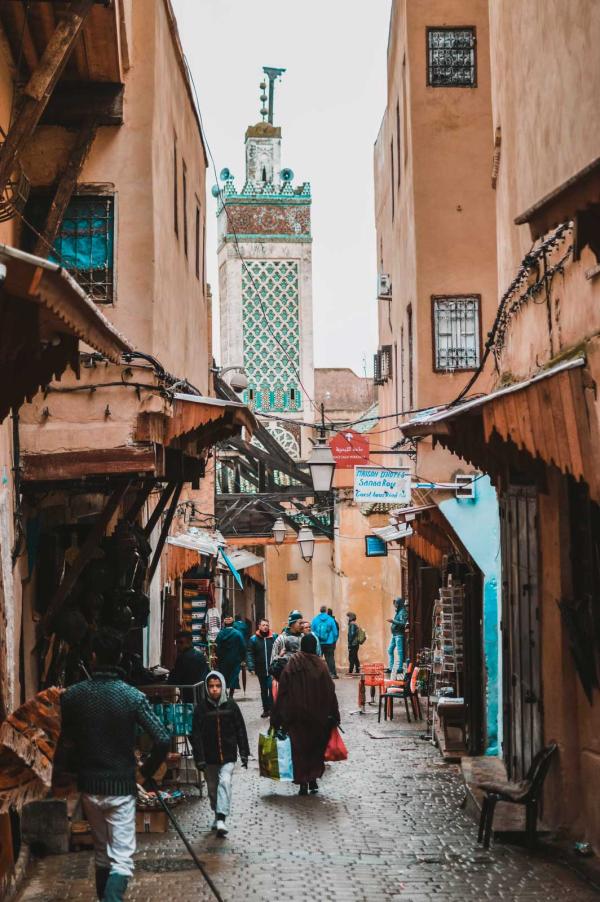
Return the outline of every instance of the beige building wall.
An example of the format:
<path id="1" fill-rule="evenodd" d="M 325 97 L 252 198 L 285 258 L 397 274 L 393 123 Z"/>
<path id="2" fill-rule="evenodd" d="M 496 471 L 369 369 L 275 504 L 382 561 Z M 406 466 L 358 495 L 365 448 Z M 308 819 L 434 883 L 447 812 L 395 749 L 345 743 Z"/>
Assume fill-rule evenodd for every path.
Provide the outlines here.
<path id="1" fill-rule="evenodd" d="M 397 411 L 443 404 L 456 397 L 472 373 L 466 371 L 435 373 L 433 355 L 432 295 L 481 294 L 481 332 L 483 339 L 491 325 L 497 305 L 494 204 L 491 176 L 493 144 L 489 55 L 487 0 L 466 0 L 459 4 L 445 0 L 430 0 L 417 4 L 393 0 L 388 51 L 388 102 L 375 147 L 374 162 L 378 270 L 391 276 L 393 300 L 378 300 L 379 344 L 392 346 L 392 376 L 379 390 L 380 413 L 385 416 Z M 445 88 L 427 86 L 427 26 L 474 26 L 477 40 L 477 87 Z M 429 439 L 419 445 L 418 473 L 426 478 L 444 480 L 460 465 L 456 457 L 437 451 L 432 459 Z M 396 456 L 384 460 L 390 465 L 408 464 Z M 390 426 L 403 418 L 386 420 Z"/>

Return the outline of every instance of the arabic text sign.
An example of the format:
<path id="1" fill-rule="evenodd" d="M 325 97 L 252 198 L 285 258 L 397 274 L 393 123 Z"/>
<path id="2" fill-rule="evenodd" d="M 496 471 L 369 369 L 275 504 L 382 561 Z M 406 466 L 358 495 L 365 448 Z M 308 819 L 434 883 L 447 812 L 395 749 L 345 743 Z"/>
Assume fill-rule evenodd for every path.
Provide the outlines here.
<path id="1" fill-rule="evenodd" d="M 354 501 L 362 503 L 373 503 L 380 502 L 385 503 L 406 504 L 411 502 L 411 476 L 409 470 L 399 469 L 387 469 L 364 466 L 355 466 L 354 471 Z"/>
<path id="2" fill-rule="evenodd" d="M 369 441 L 367 437 L 352 430 L 345 430 L 334 437 L 330 442 L 330 447 L 338 469 L 350 469 L 357 465 L 365 465 L 369 463 Z"/>

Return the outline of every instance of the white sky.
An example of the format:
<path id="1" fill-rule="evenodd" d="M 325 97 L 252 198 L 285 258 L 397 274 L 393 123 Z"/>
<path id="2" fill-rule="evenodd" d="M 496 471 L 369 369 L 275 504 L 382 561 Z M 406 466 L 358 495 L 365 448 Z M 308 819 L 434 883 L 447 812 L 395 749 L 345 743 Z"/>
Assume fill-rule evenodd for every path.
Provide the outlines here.
<path id="1" fill-rule="evenodd" d="M 260 121 L 259 85 L 264 65 L 288 69 L 276 86 L 275 124 L 282 126 L 282 165 L 294 169 L 295 183 L 309 181 L 312 187 L 313 291 L 316 366 L 349 366 L 362 375 L 365 358 L 369 376 L 372 372 L 372 356 L 377 344 L 376 261 L 373 202 L 373 146 L 386 103 L 386 50 L 391 0 L 173 0 L 183 46 L 196 82 L 204 124 L 218 170 L 229 166 L 239 188 L 244 176 L 244 136 L 247 125 Z M 219 357 L 215 202 L 209 194 L 215 175 L 208 173 L 208 205 L 207 268 L 215 299 L 215 356 Z"/>

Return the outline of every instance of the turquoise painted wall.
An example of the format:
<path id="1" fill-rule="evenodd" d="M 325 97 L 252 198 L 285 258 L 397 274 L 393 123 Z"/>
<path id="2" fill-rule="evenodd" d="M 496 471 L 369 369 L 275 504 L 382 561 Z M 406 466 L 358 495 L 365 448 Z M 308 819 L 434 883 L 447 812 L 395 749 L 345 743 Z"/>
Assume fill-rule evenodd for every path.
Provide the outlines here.
<path id="1" fill-rule="evenodd" d="M 499 714 L 501 702 L 500 623 L 501 564 L 499 507 L 495 490 L 488 476 L 481 476 L 475 482 L 475 500 L 448 499 L 439 503 L 440 509 L 457 534 L 483 574 L 483 646 L 486 675 L 485 706 L 486 721 L 485 754 L 498 755 L 500 748 L 502 723 Z"/>

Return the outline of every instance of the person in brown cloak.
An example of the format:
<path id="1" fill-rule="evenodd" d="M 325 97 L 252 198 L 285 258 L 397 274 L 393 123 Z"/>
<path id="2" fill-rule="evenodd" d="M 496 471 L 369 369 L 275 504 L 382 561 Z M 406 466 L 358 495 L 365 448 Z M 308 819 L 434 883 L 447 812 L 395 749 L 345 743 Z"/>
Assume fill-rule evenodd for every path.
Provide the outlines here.
<path id="1" fill-rule="evenodd" d="M 300 652 L 294 654 L 280 676 L 278 693 L 271 717 L 271 726 L 276 729 L 281 727 L 290 735 L 294 774 L 294 782 L 300 785 L 299 795 L 318 792 L 317 780 L 324 774 L 324 753 L 332 728 L 340 723 L 339 707 L 334 685 L 326 664 L 316 653 L 316 640 L 313 634 L 302 636 Z"/>

